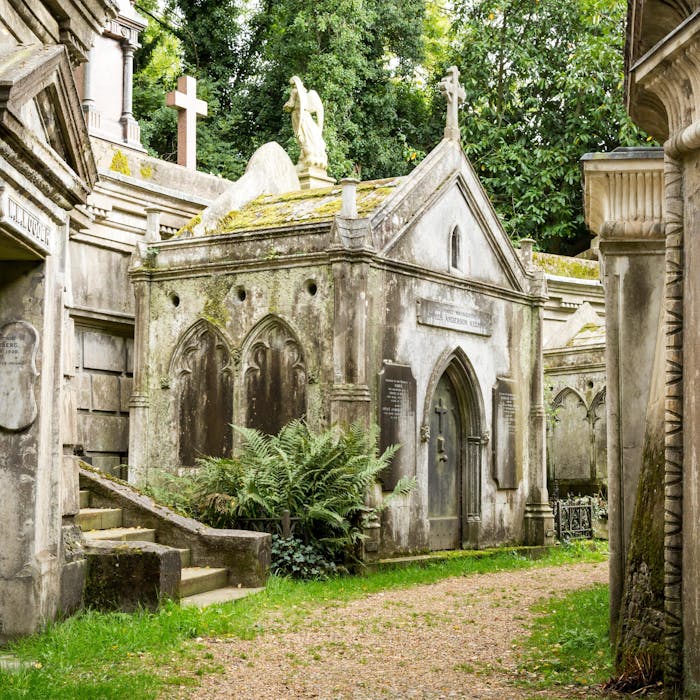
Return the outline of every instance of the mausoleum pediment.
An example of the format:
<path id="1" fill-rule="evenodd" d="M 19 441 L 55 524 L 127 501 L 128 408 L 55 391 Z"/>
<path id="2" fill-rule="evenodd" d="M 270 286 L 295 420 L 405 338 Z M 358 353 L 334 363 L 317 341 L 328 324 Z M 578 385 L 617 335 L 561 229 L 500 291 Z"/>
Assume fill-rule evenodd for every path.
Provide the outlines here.
<path id="1" fill-rule="evenodd" d="M 385 257 L 465 278 L 517 291 L 528 291 L 529 283 L 525 270 L 468 160 L 457 142 L 443 140 L 399 187 L 372 218 L 372 227 L 377 245 Z"/>
<path id="2" fill-rule="evenodd" d="M 89 188 L 96 179 L 96 170 L 66 50 L 63 46 L 46 46 L 32 45 L 15 47 L 0 54 L 0 128 L 3 140 L 11 150 L 7 152 L 8 161 L 21 172 L 28 173 L 33 171 L 32 180 L 65 209 L 85 201 Z"/>

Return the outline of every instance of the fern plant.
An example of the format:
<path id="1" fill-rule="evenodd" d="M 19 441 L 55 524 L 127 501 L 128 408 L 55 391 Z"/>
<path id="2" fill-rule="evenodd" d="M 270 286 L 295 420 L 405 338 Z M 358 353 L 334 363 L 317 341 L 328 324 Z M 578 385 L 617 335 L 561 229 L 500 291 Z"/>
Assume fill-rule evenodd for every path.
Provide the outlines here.
<path id="1" fill-rule="evenodd" d="M 243 449 L 234 459 L 208 458 L 200 460 L 200 471 L 193 477 L 169 477 L 160 485 L 159 497 L 167 501 L 167 491 L 174 491 L 174 497 L 181 501 L 186 494 L 188 513 L 216 527 L 235 527 L 252 519 L 280 519 L 287 510 L 295 521 L 295 535 L 328 553 L 329 558 L 339 561 L 349 556 L 361 541 L 363 521 L 377 514 L 392 497 L 410 492 L 415 487 L 415 479 L 403 479 L 379 507 L 367 505 L 367 496 L 380 474 L 389 464 L 398 447 L 391 447 L 382 454 L 378 453 L 378 427 L 368 429 L 355 423 L 346 430 L 331 429 L 315 434 L 304 421 L 295 420 L 283 427 L 278 435 L 267 435 L 251 428 L 235 427 L 243 438 Z"/>

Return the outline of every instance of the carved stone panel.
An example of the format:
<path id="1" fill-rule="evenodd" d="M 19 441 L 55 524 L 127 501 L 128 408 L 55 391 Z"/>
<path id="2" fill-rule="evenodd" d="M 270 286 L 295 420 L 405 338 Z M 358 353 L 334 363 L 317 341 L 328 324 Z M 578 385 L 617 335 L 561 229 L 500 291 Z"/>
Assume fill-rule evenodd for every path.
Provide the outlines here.
<path id="1" fill-rule="evenodd" d="M 517 395 L 515 382 L 507 379 L 498 379 L 493 390 L 493 476 L 500 489 L 512 489 L 517 488 L 519 480 L 518 469 L 517 441 L 518 420 L 517 411 Z"/>
<path id="2" fill-rule="evenodd" d="M 248 350 L 245 366 L 245 392 L 247 412 L 246 425 L 268 434 L 276 434 L 289 421 L 304 417 L 306 410 L 306 368 L 302 351 L 298 342 L 289 329 L 280 322 L 273 321 L 264 326 Z"/>
<path id="3" fill-rule="evenodd" d="M 588 417 L 588 410 L 583 400 L 575 391 L 568 389 L 560 393 L 553 403 L 554 409 L 554 420 L 552 426 L 551 453 L 550 457 L 554 480 L 588 480 L 591 476 L 591 459 L 590 455 L 591 429 Z"/>
<path id="4" fill-rule="evenodd" d="M 406 476 L 410 477 L 415 475 L 416 411 L 416 383 L 410 366 L 390 363 L 385 361 L 379 374 L 379 405 L 380 451 L 382 452 L 391 445 L 397 444 L 401 445 L 390 466 L 382 476 L 383 485 L 386 490 L 392 490 L 401 477 Z"/>
<path id="5" fill-rule="evenodd" d="M 35 421 L 38 411 L 35 395 L 35 385 L 38 374 L 35 363 L 38 343 L 38 333 L 32 325 L 24 321 L 15 321 L 0 327 L 0 429 L 18 431 L 27 428 Z"/>
<path id="6" fill-rule="evenodd" d="M 197 458 L 205 456 L 229 456 L 232 448 L 233 392 L 230 350 L 220 335 L 209 323 L 203 322 L 191 330 L 179 349 L 179 359 L 175 367 L 177 379 L 176 383 L 179 437 L 179 461 L 182 466 L 193 466 Z"/>

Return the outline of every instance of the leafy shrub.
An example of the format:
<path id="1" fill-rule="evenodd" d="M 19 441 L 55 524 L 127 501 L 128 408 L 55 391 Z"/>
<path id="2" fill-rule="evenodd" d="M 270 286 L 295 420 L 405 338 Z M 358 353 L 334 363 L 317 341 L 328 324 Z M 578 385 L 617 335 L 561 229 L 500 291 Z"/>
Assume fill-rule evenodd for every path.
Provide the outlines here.
<path id="1" fill-rule="evenodd" d="M 281 576 L 287 576 L 297 579 L 325 580 L 338 572 L 338 567 L 320 546 L 312 544 L 306 544 L 298 538 L 291 537 L 285 538 L 273 534 L 271 553 L 272 560 L 271 573 Z"/>
<path id="2" fill-rule="evenodd" d="M 295 522 L 294 532 L 304 543 L 314 545 L 327 553 L 329 559 L 339 562 L 351 557 L 363 538 L 362 529 L 367 520 L 374 518 L 391 498 L 411 492 L 415 485 L 415 479 L 402 479 L 380 506 L 367 505 L 367 495 L 381 473 L 388 465 L 397 448 L 390 448 L 380 455 L 377 448 L 378 432 L 376 426 L 368 430 L 356 423 L 346 430 L 332 429 L 313 434 L 305 422 L 297 420 L 285 425 L 277 435 L 267 435 L 250 428 L 234 427 L 244 438 L 244 447 L 236 458 L 207 458 L 199 461 L 200 469 L 194 476 L 163 475 L 151 491 L 154 497 L 210 525 L 223 528 L 238 527 L 253 519 L 280 519 L 287 510 Z"/>

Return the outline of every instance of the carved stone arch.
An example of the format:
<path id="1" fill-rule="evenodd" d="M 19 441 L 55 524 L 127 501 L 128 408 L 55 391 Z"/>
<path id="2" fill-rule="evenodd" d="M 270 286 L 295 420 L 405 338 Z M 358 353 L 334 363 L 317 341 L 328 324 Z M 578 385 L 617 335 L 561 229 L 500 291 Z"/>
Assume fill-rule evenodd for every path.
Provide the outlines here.
<path id="1" fill-rule="evenodd" d="M 586 482 L 590 479 L 591 469 L 591 444 L 593 439 L 589 409 L 584 397 L 575 388 L 567 386 L 561 389 L 552 400 L 553 419 L 550 424 L 548 458 L 549 466 L 548 470 L 553 488 L 561 483 L 566 487 Z"/>
<path id="2" fill-rule="evenodd" d="M 578 400 L 586 412 L 588 411 L 588 406 L 584 397 L 575 389 L 571 387 L 563 387 L 555 396 L 551 403 L 551 407 L 555 412 L 554 418 L 556 421 L 556 410 L 563 406 L 570 394 Z"/>
<path id="3" fill-rule="evenodd" d="M 439 549 L 478 546 L 482 506 L 481 500 L 482 466 L 484 447 L 487 441 L 483 428 L 485 421 L 483 397 L 475 371 L 463 350 L 458 348 L 443 355 L 433 371 L 427 389 L 424 410 L 424 433 L 428 440 L 428 468 L 427 489 L 428 516 L 430 523 L 430 548 Z"/>
<path id="4" fill-rule="evenodd" d="M 233 397 L 233 379 L 231 346 L 221 331 L 207 320 L 201 318 L 182 334 L 172 354 L 169 369 L 173 394 L 173 405 L 175 421 L 178 427 L 178 455 L 180 466 L 193 466 L 198 458 L 205 456 L 230 456 L 232 447 Z"/>
<path id="5" fill-rule="evenodd" d="M 304 417 L 306 413 L 306 399 L 307 369 L 303 351 L 297 335 L 286 321 L 275 315 L 269 315 L 260 321 L 249 333 L 242 347 L 242 371 L 245 412 L 245 424 L 268 434 L 276 434 L 289 421 Z"/>

